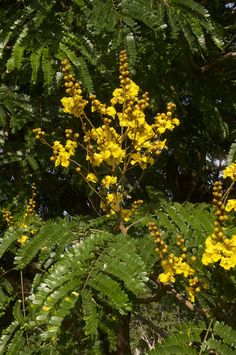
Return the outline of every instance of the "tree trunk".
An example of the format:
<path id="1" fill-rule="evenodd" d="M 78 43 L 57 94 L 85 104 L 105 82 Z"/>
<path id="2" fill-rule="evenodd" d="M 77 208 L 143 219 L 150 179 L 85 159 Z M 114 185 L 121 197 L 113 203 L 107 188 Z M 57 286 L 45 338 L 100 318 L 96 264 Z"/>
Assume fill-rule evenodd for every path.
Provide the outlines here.
<path id="1" fill-rule="evenodd" d="M 117 332 L 117 350 L 111 353 L 111 355 L 131 355 L 130 340 L 130 331 L 129 327 L 130 319 L 130 312 L 128 315 L 121 317 Z"/>

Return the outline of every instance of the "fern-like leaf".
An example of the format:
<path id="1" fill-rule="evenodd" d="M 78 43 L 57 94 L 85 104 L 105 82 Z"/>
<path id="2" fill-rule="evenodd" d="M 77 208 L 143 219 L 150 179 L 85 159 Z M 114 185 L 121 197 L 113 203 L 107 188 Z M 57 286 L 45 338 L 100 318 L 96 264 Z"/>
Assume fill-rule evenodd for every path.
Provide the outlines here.
<path id="1" fill-rule="evenodd" d="M 32 70 L 31 79 L 32 83 L 36 84 L 38 73 L 40 66 L 41 58 L 43 50 L 43 47 L 40 47 L 35 51 L 31 53 L 30 60 Z"/>
<path id="2" fill-rule="evenodd" d="M 5 233 L 1 239 L 0 237 L 0 257 L 2 257 L 5 252 L 10 248 L 12 244 L 16 242 L 20 237 L 22 234 L 22 232 L 13 228 L 14 227 L 10 227 Z"/>
<path id="3" fill-rule="evenodd" d="M 231 327 L 221 322 L 216 321 L 214 325 L 214 334 L 220 336 L 224 342 L 225 343 L 226 343 L 232 347 L 236 348 L 236 331 L 231 328 Z"/>
<path id="4" fill-rule="evenodd" d="M 98 297 L 102 300 L 106 302 L 120 312 L 120 314 L 124 314 L 129 311 L 131 310 L 131 305 L 129 301 L 129 299 L 127 295 L 121 288 L 118 282 L 117 282 L 107 275 L 98 273 L 100 274 L 95 275 L 89 280 L 89 284 L 92 288 L 98 292 Z"/>
<path id="5" fill-rule="evenodd" d="M 137 58 L 137 53 L 136 49 L 135 38 L 133 34 L 134 33 L 130 33 L 126 35 L 126 45 L 128 56 L 129 64 L 131 69 L 134 69 Z"/>
<path id="6" fill-rule="evenodd" d="M 93 86 L 92 79 L 89 73 L 89 71 L 87 65 L 85 61 L 82 57 L 77 57 L 71 49 L 66 45 L 62 43 L 60 44 L 60 48 L 64 54 L 72 63 L 78 70 L 79 68 L 79 75 L 84 87 L 88 90 L 89 93 L 93 92 Z"/>
<path id="7" fill-rule="evenodd" d="M 19 325 L 18 322 L 14 321 L 8 326 L 8 327 L 4 329 L 1 335 L 0 340 L 0 353 L 3 354 L 4 354 L 5 351 L 8 343 L 11 338 L 12 338 L 15 331 Z"/>
<path id="8" fill-rule="evenodd" d="M 70 224 L 65 220 L 59 219 L 54 222 L 49 221 L 41 227 L 39 232 L 32 237 L 20 248 L 16 254 L 15 259 L 15 263 L 18 269 L 21 269 L 28 265 L 37 254 L 39 254 L 39 259 L 41 264 L 45 263 L 48 259 L 51 252 L 53 251 L 58 257 L 61 253 L 72 241 L 76 239 L 77 235 L 70 230 L 74 223 Z"/>
<path id="9" fill-rule="evenodd" d="M 54 72 L 52 64 L 52 58 L 50 54 L 49 49 L 46 47 L 45 47 L 42 52 L 42 69 L 44 76 L 44 83 L 46 87 L 49 87 L 51 83 L 54 76 Z"/>
<path id="10" fill-rule="evenodd" d="M 141 259 L 135 246 L 129 236 L 115 236 L 109 233 L 103 231 L 86 237 L 78 243 L 65 250 L 61 257 L 41 280 L 41 282 L 37 279 L 32 293 L 29 298 L 32 303 L 31 319 L 37 313 L 36 321 L 44 330 L 41 336 L 43 341 L 50 339 L 58 333 L 61 327 L 63 320 L 68 316 L 75 307 L 78 302 L 82 302 L 82 310 L 86 326 L 86 334 L 96 339 L 96 334 L 104 316 L 103 308 L 111 307 L 116 310 L 122 315 L 130 311 L 132 307 L 132 303 L 130 298 L 131 294 L 138 295 L 145 291 L 145 283 L 147 279 L 146 272 L 146 267 Z"/>
<path id="11" fill-rule="evenodd" d="M 236 161 L 236 142 L 234 142 L 230 147 L 230 148 L 227 158 L 227 162 L 230 164 Z"/>
<path id="12" fill-rule="evenodd" d="M 23 336 L 23 330 L 18 330 L 14 335 L 14 336 L 9 344 L 7 348 L 6 354 L 9 355 L 14 355 L 18 353 L 18 349 L 22 349 L 24 347 L 25 343 L 25 338 Z"/>
<path id="13" fill-rule="evenodd" d="M 93 335 L 91 336 L 96 336 L 98 331 L 98 324 L 99 320 L 96 301 L 94 299 L 91 290 L 87 289 L 83 291 L 81 295 L 82 297 L 83 319 L 85 322 L 85 335 L 88 336 Z"/>
<path id="14" fill-rule="evenodd" d="M 18 38 L 13 47 L 11 56 L 8 60 L 6 65 L 7 67 L 7 71 L 10 72 L 14 70 L 15 69 L 20 70 L 22 64 L 24 52 L 25 50 L 25 45 L 22 43 L 28 32 L 28 27 L 24 27 L 24 28 L 18 37 Z"/>
<path id="15" fill-rule="evenodd" d="M 180 233 L 186 240 L 187 245 L 192 247 L 196 247 L 201 244 L 202 244 L 206 236 L 213 232 L 212 231 L 214 226 L 214 217 L 209 210 L 209 206 L 204 204 L 194 204 L 188 203 L 182 204 L 176 203 L 171 204 L 163 205 L 160 212 L 157 213 L 159 227 L 167 233 L 171 238 L 174 243 L 176 242 L 176 234 Z"/>
<path id="16" fill-rule="evenodd" d="M 0 274 L 0 318 L 5 312 L 5 311 L 12 300 L 14 298 L 13 293 L 13 288 L 11 284 L 2 276 Z M 0 269 L 0 273 L 4 275 L 4 271 L 1 267 Z"/>

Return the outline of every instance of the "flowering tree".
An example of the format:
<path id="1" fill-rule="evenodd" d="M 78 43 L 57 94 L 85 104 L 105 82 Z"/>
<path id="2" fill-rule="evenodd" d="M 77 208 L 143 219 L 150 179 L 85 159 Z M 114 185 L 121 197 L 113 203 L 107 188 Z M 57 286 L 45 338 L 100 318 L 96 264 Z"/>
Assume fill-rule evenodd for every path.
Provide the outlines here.
<path id="1" fill-rule="evenodd" d="M 219 180 L 213 186 L 213 211 L 209 205 L 168 203 L 162 204 L 158 210 L 146 210 L 144 200 L 132 198 L 135 186 L 129 186 L 129 175 L 132 169 L 139 168 L 141 179 L 148 168 L 154 165 L 161 152 L 168 148 L 165 132 L 174 130 L 180 122 L 173 114 L 175 104 L 167 103 L 167 113 L 158 113 L 152 120 L 146 112 L 150 101 L 148 93 L 140 94 L 140 87 L 130 79 L 126 50 L 120 53 L 120 87 L 114 90 L 109 104 L 104 104 L 94 95 L 85 98 L 80 84 L 71 73 L 71 67 L 68 60 L 63 60 L 62 65 L 67 96 L 62 98 L 63 110 L 80 122 L 80 131 L 66 127 L 65 138 L 54 140 L 41 128 L 34 128 L 35 137 L 52 151 L 51 162 L 56 168 L 73 169 L 82 178 L 99 201 L 97 208 L 98 218 L 85 218 L 59 219 L 55 221 L 44 221 L 35 213 L 36 203 L 36 186 L 32 185 L 32 195 L 24 211 L 15 216 L 7 209 L 3 209 L 3 216 L 9 227 L 0 239 L 0 258 L 12 260 L 3 267 L 1 312 L 11 309 L 9 324 L 3 329 L 0 341 L 0 350 L 10 355 L 17 350 L 23 353 L 41 353 L 54 352 L 58 353 L 131 354 L 135 349 L 129 337 L 133 327 L 140 333 L 145 345 L 137 344 L 137 337 L 133 336 L 136 342 L 136 349 L 150 354 L 163 353 L 171 354 L 178 349 L 178 353 L 206 354 L 215 351 L 220 354 L 236 352 L 235 330 L 220 321 L 224 320 L 234 327 L 234 322 L 230 314 L 235 307 L 235 295 L 228 292 L 229 288 L 235 290 L 235 242 L 234 213 L 236 209 L 236 201 L 232 197 L 236 173 L 236 162 L 231 163 L 223 172 L 223 178 L 232 182 L 226 189 Z M 171 307 L 184 307 L 189 313 L 181 319 L 180 328 L 174 326 L 167 330 L 164 325 L 159 326 L 143 316 L 141 306 L 156 305 L 157 314 L 168 298 L 175 300 Z M 18 275 L 20 279 L 20 288 L 14 292 L 13 279 Z M 156 332 L 143 331 L 142 322 Z M 173 322 L 177 322 L 172 312 Z M 223 281 L 225 288 L 220 287 Z"/>
<path id="2" fill-rule="evenodd" d="M 90 95 L 92 113 L 99 113 L 102 123 L 99 127 L 95 127 L 93 120 L 85 111 L 88 101 L 84 99 L 80 85 L 70 73 L 71 67 L 67 60 L 62 61 L 66 91 L 69 97 L 63 97 L 61 101 L 64 107 L 64 112 L 71 114 L 80 119 L 83 134 L 81 141 L 79 132 L 74 133 L 71 129 L 66 129 L 65 134 L 67 139 L 64 146 L 60 141 L 54 141 L 51 146 L 45 139 L 45 132 L 38 128 L 34 129 L 37 138 L 52 148 L 53 152 L 51 160 L 55 162 L 55 166 L 61 166 L 67 169 L 70 164 L 74 164 L 76 170 L 100 198 L 100 209 L 109 215 L 116 214 L 120 230 L 124 232 L 124 221 L 128 221 L 143 201 L 134 201 L 130 208 L 126 208 L 128 202 L 127 197 L 130 192 L 126 189 L 128 172 L 135 166 L 139 166 L 143 172 L 153 164 L 163 149 L 167 149 L 167 140 L 161 137 L 168 130 L 172 131 L 179 124 L 179 120 L 173 117 L 173 111 L 176 105 L 171 102 L 167 104 L 167 113 L 158 113 L 150 125 L 143 111 L 149 107 L 149 97 L 147 92 L 139 97 L 140 87 L 130 79 L 126 51 L 120 51 L 120 87 L 114 90 L 109 106 L 100 102 L 95 95 Z M 81 162 L 75 159 L 77 149 L 82 149 L 85 154 L 84 158 Z M 88 164 L 84 165 L 85 160 Z"/>

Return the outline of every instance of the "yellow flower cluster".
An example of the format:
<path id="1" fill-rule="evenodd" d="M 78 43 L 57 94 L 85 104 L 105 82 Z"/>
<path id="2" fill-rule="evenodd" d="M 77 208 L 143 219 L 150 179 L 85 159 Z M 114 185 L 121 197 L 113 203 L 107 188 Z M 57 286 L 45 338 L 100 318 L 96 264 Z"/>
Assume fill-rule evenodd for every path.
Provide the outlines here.
<path id="1" fill-rule="evenodd" d="M 22 235 L 18 240 L 18 242 L 22 245 L 24 245 L 29 238 L 27 235 Z"/>
<path id="2" fill-rule="evenodd" d="M 32 230 L 28 222 L 26 222 L 29 216 L 35 213 L 35 208 L 36 204 L 35 201 L 36 191 L 36 187 L 34 183 L 32 185 L 32 195 L 27 204 L 26 209 L 23 215 L 23 221 L 15 221 L 10 211 L 9 211 L 5 209 L 2 210 L 3 216 L 9 226 L 12 226 L 17 228 L 23 232 L 22 236 L 17 240 L 19 244 L 24 245 L 29 238 L 29 236 L 34 234 L 36 230 Z"/>
<path id="3" fill-rule="evenodd" d="M 62 66 L 63 66 L 62 70 L 64 74 L 64 76 L 66 91 L 70 96 L 71 97 L 63 97 L 61 100 L 62 104 L 65 108 L 63 109 L 65 113 L 69 113 L 75 116 L 75 117 L 79 117 L 84 113 L 84 109 L 88 101 L 84 100 L 82 95 L 82 91 L 79 83 L 75 82 L 75 78 L 70 74 L 71 66 L 68 61 L 67 59 L 66 59 L 62 61 Z"/>
<path id="4" fill-rule="evenodd" d="M 154 221 L 149 224 L 149 228 L 150 234 L 154 237 L 154 241 L 157 245 L 156 250 L 160 257 L 161 261 L 161 265 L 165 272 L 160 273 L 158 279 L 163 283 L 175 283 L 176 279 L 176 276 L 181 275 L 188 280 L 189 287 L 186 288 L 189 300 L 194 302 L 195 300 L 196 293 L 200 292 L 200 282 L 197 276 L 195 276 L 195 271 L 193 267 L 186 260 L 187 255 L 184 253 L 188 250 L 184 245 L 184 240 L 181 236 L 177 236 L 177 244 L 183 253 L 181 256 L 177 256 L 169 252 L 169 246 L 161 239 L 161 235 Z M 190 259 L 192 263 L 196 261 L 196 259 L 194 256 Z"/>
<path id="5" fill-rule="evenodd" d="M 168 260 L 162 260 L 161 264 L 164 270 L 164 273 L 159 274 L 159 279 L 162 283 L 175 282 L 175 275 L 181 275 L 181 274 L 186 278 L 194 273 L 194 271 L 187 262 L 185 262 L 182 258 L 182 257 L 173 256 L 169 256 Z"/>
<path id="6" fill-rule="evenodd" d="M 108 189 L 111 185 L 113 185 L 117 183 L 117 178 L 116 176 L 112 176 L 108 175 L 104 177 L 101 182 L 102 186 L 103 186 Z"/>
<path id="7" fill-rule="evenodd" d="M 122 193 L 118 192 L 113 192 L 111 193 L 107 193 L 104 199 L 101 200 L 100 205 L 101 208 L 108 216 L 113 215 L 117 213 L 122 213 L 122 203 L 124 199 L 124 197 Z"/>
<path id="8" fill-rule="evenodd" d="M 179 120 L 176 118 L 172 118 L 172 110 L 176 109 L 175 108 L 175 104 L 171 103 L 168 103 L 167 106 L 167 110 L 168 110 L 166 114 L 164 113 L 157 115 L 155 121 L 156 119 L 157 130 L 159 134 L 163 134 L 166 130 L 168 130 L 172 131 L 175 127 L 179 125 Z"/>
<path id="9" fill-rule="evenodd" d="M 179 126 L 179 120 L 176 118 L 172 118 L 172 113 L 175 108 L 173 103 L 167 103 L 167 113 L 158 115 L 155 119 L 155 123 L 151 125 L 147 123 L 144 111 L 149 105 L 149 100 L 148 93 L 144 93 L 140 99 L 139 96 L 140 87 L 132 81 L 128 76 L 129 73 L 128 68 L 126 51 L 122 51 L 120 55 L 120 81 L 121 87 L 114 90 L 111 102 L 112 106 L 107 107 L 103 104 L 93 95 L 90 96 L 92 103 L 92 111 L 97 111 L 103 115 L 108 115 L 114 119 L 117 115 L 119 126 L 122 132 L 118 132 L 112 125 L 112 119 L 105 118 L 102 126 L 97 128 L 93 128 L 85 133 L 84 142 L 87 147 L 87 158 L 94 166 L 99 166 L 103 163 L 107 164 L 111 166 L 118 165 L 127 158 L 131 166 L 138 164 L 142 169 L 146 169 L 150 165 L 154 164 L 155 160 L 154 157 L 159 155 L 163 149 L 167 149 L 166 139 L 161 140 L 159 136 L 167 130 L 173 130 L 175 126 Z M 114 106 L 118 104 L 123 106 L 118 111 Z"/>
<path id="10" fill-rule="evenodd" d="M 225 211 L 227 212 L 236 211 L 236 199 L 228 199 L 227 203 L 225 207 Z"/>
<path id="11" fill-rule="evenodd" d="M 33 130 L 33 131 L 36 135 L 36 139 L 41 139 L 42 140 L 45 135 L 45 131 L 44 131 L 40 128 L 36 128 L 34 129 Z"/>
<path id="12" fill-rule="evenodd" d="M 208 264 L 219 262 L 219 265 L 225 269 L 225 270 L 229 270 L 230 268 L 234 268 L 236 265 L 236 235 L 234 235 L 230 238 L 226 238 L 225 236 L 220 240 L 215 238 L 211 236 L 208 237 L 205 242 L 205 249 L 204 253 L 202 257 L 202 263 L 205 265 L 210 265 Z"/>
<path id="13" fill-rule="evenodd" d="M 125 222 L 129 221 L 131 217 L 137 213 L 140 207 L 143 203 L 143 200 L 137 200 L 133 202 L 130 209 L 126 209 L 122 208 L 121 211 L 121 215 Z"/>
<path id="14" fill-rule="evenodd" d="M 86 159 L 91 162 L 91 164 L 95 166 L 99 166 L 104 163 L 110 166 L 115 166 L 120 164 L 125 156 L 125 150 L 121 146 L 121 137 L 114 128 L 109 126 L 109 124 L 105 124 L 100 127 L 96 128 L 92 128 L 90 131 L 85 134 L 84 141 L 87 146 L 87 155 Z"/>
<path id="15" fill-rule="evenodd" d="M 115 192 L 111 193 L 107 193 L 107 194 L 104 200 L 101 200 L 100 206 L 103 211 L 109 216 L 113 215 L 116 213 L 120 213 L 120 215 L 125 222 L 129 221 L 132 216 L 136 214 L 138 210 L 143 203 L 143 200 L 137 200 L 133 202 L 130 208 L 130 209 L 123 208 L 122 206 L 124 199 L 124 195 L 120 192 Z"/>
<path id="16" fill-rule="evenodd" d="M 224 169 L 223 174 L 223 178 L 227 178 L 228 177 L 234 181 L 235 183 L 236 179 L 236 162 L 235 162 L 231 164 Z"/>
<path id="17" fill-rule="evenodd" d="M 52 145 L 48 144 L 44 138 L 45 133 L 39 129 L 35 129 L 36 137 L 53 149 L 51 160 L 55 162 L 55 166 L 61 166 L 67 168 L 72 160 L 71 157 L 75 155 L 76 148 L 79 144 L 86 152 L 87 169 L 77 162 L 73 161 L 77 166 L 76 170 L 101 198 L 101 210 L 108 214 L 118 213 L 124 220 L 128 220 L 134 213 L 133 205 L 128 209 L 124 208 L 126 196 L 125 187 L 127 171 L 136 166 L 146 169 L 155 162 L 156 157 L 167 147 L 166 139 L 162 139 L 161 135 L 167 131 L 171 131 L 179 124 L 179 120 L 173 117 L 174 103 L 167 103 L 167 112 L 159 114 L 154 118 L 153 123 L 149 123 L 144 112 L 149 106 L 149 97 L 147 92 L 140 96 L 140 87 L 130 79 L 129 75 L 127 54 L 123 49 L 119 56 L 120 87 L 114 90 L 109 106 L 100 102 L 95 95 L 90 95 L 91 113 L 95 112 L 101 115 L 102 125 L 96 126 L 83 110 L 89 101 L 83 100 L 82 89 L 71 73 L 71 67 L 67 59 L 62 62 L 66 91 L 69 97 L 63 97 L 61 101 L 65 112 L 80 118 L 83 134 L 82 142 L 77 144 L 77 137 L 67 130 L 66 135 L 67 140 L 65 146 L 59 141 L 54 141 Z M 107 175 L 100 177 L 98 171 L 100 166 Z M 94 172 L 91 172 L 91 165 Z M 97 184 L 95 187 L 90 184 Z"/>
<path id="18" fill-rule="evenodd" d="M 12 215 L 10 211 L 6 209 L 2 209 L 3 217 L 9 226 L 14 224 L 14 220 Z"/>
<path id="19" fill-rule="evenodd" d="M 113 91 L 113 97 L 110 101 L 112 105 L 121 104 L 122 104 L 127 101 L 131 100 L 135 100 L 136 96 L 137 97 L 140 90 L 139 86 L 132 81 L 131 79 L 127 78 L 126 72 L 123 71 L 123 67 L 129 68 L 126 62 L 127 60 L 125 53 L 121 53 L 121 64 L 120 68 L 121 74 L 121 82 L 122 88 L 118 88 Z"/>
<path id="20" fill-rule="evenodd" d="M 96 112 L 96 111 L 103 115 L 107 115 L 113 118 L 115 117 L 116 113 L 116 111 L 114 107 L 112 106 L 108 106 L 108 107 L 104 104 L 103 104 L 97 99 L 95 95 L 90 95 L 91 105 L 91 112 Z"/>
<path id="21" fill-rule="evenodd" d="M 219 262 L 220 266 L 227 270 L 236 266 L 236 234 L 229 238 L 225 235 L 224 230 L 223 222 L 228 220 L 228 216 L 229 215 L 225 214 L 236 210 L 236 200 L 230 198 L 227 202 L 225 206 L 223 202 L 223 193 L 222 186 L 221 182 L 217 181 L 214 185 L 213 190 L 213 204 L 216 210 L 215 212 L 216 218 L 214 230 L 212 234 L 206 239 L 205 244 L 205 248 L 204 252 L 202 256 L 202 264 L 207 265 Z M 227 171 L 225 168 L 226 173 L 225 177 L 231 177 L 233 180 L 232 169 L 232 164 Z"/>
<path id="22" fill-rule="evenodd" d="M 64 146 L 59 142 L 61 141 L 54 141 L 53 146 L 52 144 L 53 154 L 54 154 L 50 159 L 53 161 L 55 161 L 55 166 L 59 166 L 60 165 L 63 167 L 67 168 L 69 166 L 70 162 L 70 158 L 75 155 L 75 151 L 77 146 L 77 142 L 70 139 L 67 139 L 65 146 Z"/>
<path id="23" fill-rule="evenodd" d="M 92 173 L 88 173 L 86 177 L 86 179 L 88 182 L 97 183 L 98 179 L 96 175 Z"/>
<path id="24" fill-rule="evenodd" d="M 32 197 L 29 199 L 26 209 L 24 216 L 24 219 L 28 217 L 29 215 L 34 213 L 36 205 L 35 199 L 36 195 L 36 186 L 33 182 L 32 187 Z"/>

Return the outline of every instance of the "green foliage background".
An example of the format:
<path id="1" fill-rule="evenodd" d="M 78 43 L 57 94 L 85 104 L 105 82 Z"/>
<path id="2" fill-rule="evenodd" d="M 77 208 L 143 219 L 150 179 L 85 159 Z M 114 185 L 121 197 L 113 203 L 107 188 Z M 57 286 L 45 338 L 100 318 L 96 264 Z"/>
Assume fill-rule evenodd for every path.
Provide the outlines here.
<path id="1" fill-rule="evenodd" d="M 13 354 L 82 354 L 99 354 L 122 353 L 121 349 L 116 350 L 118 333 L 123 324 L 131 324 L 131 338 L 132 354 L 137 348 L 142 353 L 183 354 L 188 353 L 207 354 L 213 350 L 218 354 L 234 354 L 236 350 L 235 338 L 235 270 L 226 275 L 217 267 L 202 272 L 212 287 L 200 296 L 196 308 L 190 310 L 184 301 L 180 302 L 175 292 L 183 293 L 181 282 L 173 290 L 155 282 L 160 269 L 154 244 L 147 232 L 147 222 L 156 220 L 169 244 L 174 245 L 178 232 L 184 236 L 189 255 L 196 255 L 199 259 L 198 268 L 201 273 L 200 258 L 205 238 L 212 232 L 213 219 L 210 205 L 212 182 L 219 178 L 229 152 L 228 161 L 235 160 L 235 3 L 219 0 L 210 2 L 189 0 L 157 1 L 66 0 L 58 1 L 28 1 L 2 1 L 0 11 L 0 73 L 1 77 L 0 92 L 0 206 L 10 208 L 20 220 L 33 180 L 38 188 L 38 216 L 32 219 L 31 224 L 37 231 L 36 235 L 20 248 L 16 242 L 23 230 L 10 228 L 1 220 L 0 267 L 0 305 L 1 327 L 0 353 Z M 48 149 L 35 143 L 32 128 L 40 127 L 51 133 L 53 139 L 60 138 L 63 131 L 68 127 L 80 130 L 80 124 L 60 110 L 60 101 L 64 90 L 60 62 L 65 56 L 71 61 L 75 75 L 79 78 L 87 94 L 95 92 L 101 100 L 107 101 L 118 82 L 118 53 L 121 48 L 127 48 L 132 77 L 152 98 L 149 115 L 164 109 L 166 102 L 173 100 L 177 105 L 177 112 L 182 124 L 169 139 L 169 147 L 135 190 L 136 197 L 144 199 L 145 205 L 128 236 L 114 234 L 113 221 L 97 215 L 92 206 L 97 204 L 96 198 L 80 179 L 70 170 L 64 172 L 51 166 Z M 24 289 L 27 297 L 25 314 L 22 302 L 20 275 L 24 277 Z M 130 184 L 135 185 L 140 173 L 136 169 L 130 176 Z M 210 308 L 210 319 L 198 310 Z"/>

